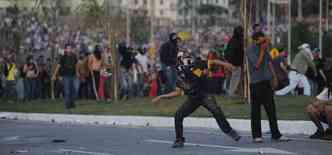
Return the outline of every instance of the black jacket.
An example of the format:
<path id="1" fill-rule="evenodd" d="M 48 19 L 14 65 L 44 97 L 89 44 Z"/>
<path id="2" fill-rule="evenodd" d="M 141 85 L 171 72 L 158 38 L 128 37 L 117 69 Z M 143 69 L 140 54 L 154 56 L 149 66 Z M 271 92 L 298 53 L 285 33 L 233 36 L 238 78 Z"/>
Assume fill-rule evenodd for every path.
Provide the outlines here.
<path id="1" fill-rule="evenodd" d="M 238 67 L 243 66 L 244 52 L 243 29 L 241 26 L 239 26 L 234 29 L 233 36 L 228 45 L 226 52 L 226 59 L 233 65 Z"/>
<path id="2" fill-rule="evenodd" d="M 167 66 L 176 66 L 177 64 L 177 59 L 178 49 L 176 43 L 169 41 L 165 43 L 161 46 L 160 51 L 160 58 L 161 62 Z"/>

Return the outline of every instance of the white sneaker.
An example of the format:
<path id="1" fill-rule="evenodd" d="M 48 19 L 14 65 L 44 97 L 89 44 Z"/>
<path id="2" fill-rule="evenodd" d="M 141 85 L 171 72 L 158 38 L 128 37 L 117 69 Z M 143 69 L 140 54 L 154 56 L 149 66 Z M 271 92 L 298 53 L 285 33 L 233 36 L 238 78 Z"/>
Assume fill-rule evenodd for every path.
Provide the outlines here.
<path id="1" fill-rule="evenodd" d="M 263 139 L 261 138 L 254 138 L 253 141 L 255 143 L 263 143 Z"/>
<path id="2" fill-rule="evenodd" d="M 291 141 L 291 139 L 285 136 L 281 136 L 281 137 L 277 139 L 272 139 L 275 141 L 282 142 L 286 142 Z"/>

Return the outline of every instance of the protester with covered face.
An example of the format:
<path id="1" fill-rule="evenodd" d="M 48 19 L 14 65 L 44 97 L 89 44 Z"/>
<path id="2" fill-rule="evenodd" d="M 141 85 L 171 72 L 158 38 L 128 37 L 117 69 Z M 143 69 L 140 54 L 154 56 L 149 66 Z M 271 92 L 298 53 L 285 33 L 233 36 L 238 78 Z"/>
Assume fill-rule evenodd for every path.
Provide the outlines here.
<path id="1" fill-rule="evenodd" d="M 236 69 L 232 72 L 230 80 L 230 87 L 228 93 L 229 96 L 234 97 L 235 95 L 235 93 L 241 83 L 241 78 L 243 66 L 244 58 L 243 60 L 244 54 L 244 47 L 243 42 L 244 44 L 243 37 L 243 27 L 239 26 L 234 29 L 234 30 L 232 38 L 229 43 L 227 47 L 227 59 L 230 63 L 236 67 Z"/>
<path id="2" fill-rule="evenodd" d="M 184 146 L 185 140 L 183 133 L 183 119 L 191 114 L 201 106 L 202 106 L 212 113 L 214 118 L 216 119 L 218 125 L 221 130 L 235 141 L 240 141 L 241 137 L 230 125 L 226 119 L 222 110 L 218 105 L 214 95 L 210 93 L 209 83 L 208 59 L 209 49 L 202 49 L 200 53 L 200 58 L 197 59 L 192 63 L 188 65 L 182 65 L 177 67 L 177 71 L 178 77 L 176 83 L 178 87 L 175 91 L 157 97 L 152 100 L 153 103 L 158 103 L 162 99 L 175 97 L 181 95 L 183 90 L 188 98 L 184 104 L 178 109 L 175 115 L 175 125 L 176 139 L 172 147 L 175 148 L 180 148 Z M 233 70 L 234 68 L 231 64 L 218 60 L 213 60 L 209 62 L 209 63 L 223 66 L 229 70 Z"/>
<path id="3" fill-rule="evenodd" d="M 163 44 L 160 48 L 160 59 L 162 67 L 163 72 L 166 76 L 166 92 L 171 92 L 175 90 L 176 86 L 176 76 L 177 78 L 176 71 L 177 60 L 178 50 L 178 44 L 179 38 L 178 38 L 176 33 L 171 33 L 169 37 L 169 41 Z"/>
<path id="4" fill-rule="evenodd" d="M 263 105 L 268 117 L 270 128 L 272 135 L 271 139 L 278 141 L 288 141 L 289 139 L 285 137 L 280 133 L 277 120 L 276 109 L 274 98 L 273 88 L 277 86 L 277 79 L 276 74 L 272 66 L 271 59 L 266 47 L 264 45 L 266 41 L 265 35 L 261 32 L 257 32 L 252 36 L 254 43 L 248 48 L 247 55 L 250 75 L 251 105 L 251 123 L 253 142 L 258 143 L 262 143 L 263 141 L 262 137 L 261 120 L 261 106 Z"/>

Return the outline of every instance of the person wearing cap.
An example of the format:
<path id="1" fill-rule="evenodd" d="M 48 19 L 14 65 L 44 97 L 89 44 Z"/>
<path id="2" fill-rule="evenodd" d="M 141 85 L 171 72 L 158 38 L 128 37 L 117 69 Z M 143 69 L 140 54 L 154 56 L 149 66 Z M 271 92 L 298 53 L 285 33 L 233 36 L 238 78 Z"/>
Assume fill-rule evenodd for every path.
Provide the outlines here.
<path id="1" fill-rule="evenodd" d="M 305 75 L 309 67 L 314 70 L 314 75 L 317 76 L 317 71 L 316 67 L 314 63 L 314 57 L 310 48 L 310 45 L 305 43 L 300 46 L 299 47 L 300 52 L 296 54 L 296 55 L 290 67 L 290 71 L 288 75 L 289 77 L 289 85 L 284 88 L 280 90 L 275 92 L 276 95 L 281 96 L 287 95 L 287 94 L 295 89 L 299 84 L 300 83 L 302 83 L 304 87 L 304 95 L 306 96 L 310 96 L 311 94 L 311 87 L 309 83 L 308 79 Z"/>
<path id="2" fill-rule="evenodd" d="M 183 136 L 183 119 L 191 114 L 200 107 L 202 106 L 212 113 L 214 118 L 215 118 L 220 129 L 235 141 L 240 141 L 241 137 L 231 126 L 227 120 L 222 110 L 218 105 L 216 99 L 213 94 L 209 93 L 209 81 L 208 74 L 209 76 L 208 67 L 208 59 L 209 49 L 202 49 L 200 52 L 200 58 L 194 60 L 194 62 L 188 65 L 182 65 L 177 68 L 178 72 L 178 77 L 176 83 L 178 87 L 175 91 L 156 97 L 151 101 L 156 104 L 162 99 L 175 97 L 181 95 L 182 89 L 187 97 L 188 97 L 185 103 L 179 108 L 175 114 L 175 125 L 176 139 L 172 147 L 175 148 L 180 148 L 184 146 L 185 140 Z M 232 64 L 218 60 L 210 60 L 210 64 L 220 65 L 231 71 L 235 68 Z"/>

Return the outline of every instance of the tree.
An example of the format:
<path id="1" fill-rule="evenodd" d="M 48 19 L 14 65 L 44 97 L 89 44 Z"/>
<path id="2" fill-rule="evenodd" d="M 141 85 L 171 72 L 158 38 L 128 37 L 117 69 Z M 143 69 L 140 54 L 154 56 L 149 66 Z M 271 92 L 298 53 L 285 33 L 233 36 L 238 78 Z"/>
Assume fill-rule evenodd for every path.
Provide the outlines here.
<path id="1" fill-rule="evenodd" d="M 200 5 L 197 9 L 197 13 L 202 16 L 207 16 L 208 18 L 208 26 L 212 26 L 217 24 L 217 17 L 223 14 L 225 14 L 229 11 L 228 10 L 220 6 L 208 4 L 204 4 Z"/>
<path id="2" fill-rule="evenodd" d="M 96 29 L 97 28 L 104 28 L 103 24 L 107 15 L 105 11 L 106 9 L 102 6 L 104 5 L 100 5 L 97 0 L 82 0 L 82 1 L 78 8 L 78 13 L 83 19 L 83 28 L 87 29 L 92 28 Z"/>

